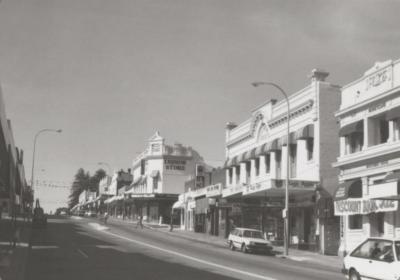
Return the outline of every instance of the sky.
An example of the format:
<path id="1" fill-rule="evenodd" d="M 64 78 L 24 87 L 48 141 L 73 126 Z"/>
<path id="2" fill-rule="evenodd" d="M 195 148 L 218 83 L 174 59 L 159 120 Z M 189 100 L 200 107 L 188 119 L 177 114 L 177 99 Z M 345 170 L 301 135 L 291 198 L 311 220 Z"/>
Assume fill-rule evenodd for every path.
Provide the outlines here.
<path id="1" fill-rule="evenodd" d="M 229 120 L 239 123 L 250 117 L 251 109 L 272 98 L 282 99 L 273 88 L 254 88 L 249 84 L 255 80 L 274 81 L 291 94 L 310 84 L 308 75 L 313 68 L 322 68 L 331 73 L 327 80 L 335 84 L 344 85 L 358 78 L 377 61 L 400 59 L 399 1 L 387 0 L 330 1 L 304 0 L 291 1 L 281 0 L 213 0 L 142 0 L 1 0 L 0 5 L 0 81 L 6 105 L 6 113 L 12 122 L 17 146 L 24 150 L 26 174 L 29 180 L 32 159 L 33 139 L 36 132 L 43 128 L 63 129 L 62 134 L 50 133 L 42 134 L 38 140 L 36 170 L 40 179 L 70 182 L 79 167 L 94 173 L 99 167 L 97 162 L 107 162 L 112 169 L 129 168 L 134 157 L 144 149 L 148 138 L 158 130 L 168 143 L 179 142 L 193 147 L 210 163 L 217 166 L 223 163 L 225 155 L 225 125 Z"/>

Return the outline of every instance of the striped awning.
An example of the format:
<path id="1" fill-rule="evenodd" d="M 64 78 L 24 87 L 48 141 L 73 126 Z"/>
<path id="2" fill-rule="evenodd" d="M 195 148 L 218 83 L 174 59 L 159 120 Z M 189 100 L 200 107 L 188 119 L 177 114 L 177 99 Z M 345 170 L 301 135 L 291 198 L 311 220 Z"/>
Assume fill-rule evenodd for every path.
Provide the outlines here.
<path id="1" fill-rule="evenodd" d="M 276 139 L 272 141 L 267 143 L 267 144 L 264 149 L 264 153 L 269 153 L 267 152 L 275 151 L 281 149 L 281 146 L 278 140 L 279 139 Z"/>
<path id="2" fill-rule="evenodd" d="M 301 139 L 314 138 L 314 125 L 312 124 L 310 124 L 296 131 L 296 139 Z"/>
<path id="3" fill-rule="evenodd" d="M 255 148 L 251 149 L 252 150 L 246 152 L 244 155 L 244 161 L 247 161 L 252 159 L 256 157 L 255 152 L 256 152 L 256 148 Z"/>
<path id="4" fill-rule="evenodd" d="M 363 130 L 363 120 L 356 122 L 343 126 L 345 127 L 340 128 L 339 133 L 340 136 L 344 136 L 349 134 L 352 133 L 357 132 L 361 133 Z"/>
<path id="5" fill-rule="evenodd" d="M 267 143 L 263 144 L 257 147 L 255 151 L 255 156 L 257 157 L 261 155 L 266 153 L 265 150 L 265 149 L 267 145 Z"/>
<path id="6" fill-rule="evenodd" d="M 296 142 L 296 134 L 293 132 L 292 131 L 289 135 L 289 138 L 290 144 L 295 144 Z M 282 146 L 286 146 L 287 144 L 287 135 L 285 135 L 280 138 L 281 147 Z"/>

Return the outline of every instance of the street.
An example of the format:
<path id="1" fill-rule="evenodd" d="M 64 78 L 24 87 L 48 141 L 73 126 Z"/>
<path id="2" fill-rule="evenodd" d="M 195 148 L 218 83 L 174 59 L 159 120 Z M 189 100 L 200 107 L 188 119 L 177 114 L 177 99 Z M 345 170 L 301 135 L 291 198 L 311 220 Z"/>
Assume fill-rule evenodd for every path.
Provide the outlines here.
<path id="1" fill-rule="evenodd" d="M 46 229 L 34 229 L 32 234 L 31 247 L 28 260 L 25 279 L 29 280 L 44 279 L 161 279 L 263 279 L 267 280 L 296 279 L 343 279 L 342 274 L 330 267 L 326 267 L 283 259 L 272 256 L 245 254 L 230 251 L 227 247 L 218 247 L 198 242 L 182 239 L 149 229 L 136 229 L 133 224 L 109 223 L 106 228 L 96 219 L 54 218 L 50 220 Z"/>

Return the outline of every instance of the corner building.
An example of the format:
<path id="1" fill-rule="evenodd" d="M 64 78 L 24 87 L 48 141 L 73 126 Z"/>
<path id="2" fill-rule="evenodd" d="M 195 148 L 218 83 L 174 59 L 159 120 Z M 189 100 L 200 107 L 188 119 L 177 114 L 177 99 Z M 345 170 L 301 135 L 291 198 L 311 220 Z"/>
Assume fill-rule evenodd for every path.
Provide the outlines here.
<path id="1" fill-rule="evenodd" d="M 133 182 L 125 192 L 125 204 L 129 205 L 134 218 L 142 214 L 144 221 L 151 222 L 169 223 L 173 204 L 177 201 L 180 194 L 185 192 L 185 183 L 190 176 L 194 176 L 197 164 L 204 164 L 204 160 L 193 148 L 177 143 L 173 145 L 167 145 L 164 138 L 157 132 L 148 140 L 146 149 L 133 160 Z"/>
<path id="2" fill-rule="evenodd" d="M 251 112 L 251 118 L 238 125 L 228 122 L 226 130 L 226 185 L 222 197 L 227 199 L 228 217 L 232 225 L 262 229 L 269 240 L 277 244 L 283 244 L 284 234 L 284 221 L 281 214 L 285 204 L 286 154 L 289 150 L 289 169 L 290 173 L 289 194 L 289 241 L 291 247 L 320 252 L 326 254 L 336 254 L 339 243 L 339 219 L 333 215 L 333 203 L 332 196 L 337 186 L 337 171 L 330 166 L 339 153 L 339 141 L 337 135 L 337 126 L 334 114 L 339 105 L 340 88 L 325 81 L 329 73 L 315 69 L 311 73 L 311 83 L 303 89 L 289 96 L 290 109 L 290 136 L 287 140 L 287 105 L 285 100 L 278 101 L 272 100 L 260 105 Z M 271 92 L 276 89 L 264 87 Z"/>
<path id="3" fill-rule="evenodd" d="M 363 76 L 342 88 L 340 109 L 336 114 L 340 127 L 340 155 L 334 165 L 340 171 L 339 178 L 340 183 L 335 194 L 335 215 L 341 216 L 341 240 L 340 253 L 348 252 L 367 237 L 400 237 L 400 215 L 398 207 L 398 201 L 400 197 L 399 181 L 400 177 L 400 59 L 394 62 L 390 60 L 376 63 L 373 67 L 365 72 Z"/>

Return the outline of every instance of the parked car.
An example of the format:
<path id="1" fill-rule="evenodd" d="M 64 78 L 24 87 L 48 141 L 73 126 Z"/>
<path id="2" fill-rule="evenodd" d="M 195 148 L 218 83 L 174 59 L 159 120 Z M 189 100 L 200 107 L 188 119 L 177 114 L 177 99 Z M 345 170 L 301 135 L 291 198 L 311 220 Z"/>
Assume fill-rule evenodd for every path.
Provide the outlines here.
<path id="1" fill-rule="evenodd" d="M 369 279 L 384 280 L 400 280 L 400 239 L 369 238 L 358 246 L 344 258 L 343 268 L 342 271 L 348 279 L 353 280 Z"/>
<path id="2" fill-rule="evenodd" d="M 43 210 L 43 208 L 39 207 L 35 207 L 37 208 L 34 208 L 32 220 L 32 226 L 35 227 L 46 227 L 47 225 L 47 217 Z"/>
<path id="3" fill-rule="evenodd" d="M 271 253 L 273 248 L 270 242 L 265 239 L 263 233 L 258 230 L 246 228 L 234 228 L 231 232 L 228 238 L 228 244 L 231 250 L 235 250 L 236 248 L 240 249 L 244 253 L 250 252 Z"/>
<path id="4" fill-rule="evenodd" d="M 78 212 L 78 216 L 84 217 L 83 216 L 85 215 L 85 211 L 83 210 L 79 210 Z"/>

